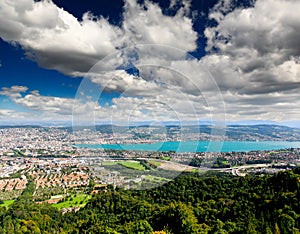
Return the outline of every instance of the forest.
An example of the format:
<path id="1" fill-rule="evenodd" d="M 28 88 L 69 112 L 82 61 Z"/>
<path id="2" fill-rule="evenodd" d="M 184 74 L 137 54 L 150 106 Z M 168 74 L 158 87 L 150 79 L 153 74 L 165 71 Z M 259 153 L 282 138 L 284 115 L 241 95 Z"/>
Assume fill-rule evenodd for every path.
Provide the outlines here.
<path id="1" fill-rule="evenodd" d="M 235 177 L 229 174 L 213 172 L 209 172 L 205 174 L 189 173 L 183 173 L 174 180 L 156 188 L 148 190 L 126 190 L 109 186 L 93 196 L 86 205 L 77 212 L 73 211 L 64 214 L 57 209 L 47 204 L 36 204 L 33 200 L 34 183 L 27 187 L 16 201 L 8 207 L 0 207 L 0 233 L 4 234 L 21 233 L 79 233 L 94 233 L 163 234 L 224 233 L 255 233 L 274 234 L 299 233 L 300 229 L 300 189 L 300 168 L 288 171 L 280 172 L 274 175 Z"/>

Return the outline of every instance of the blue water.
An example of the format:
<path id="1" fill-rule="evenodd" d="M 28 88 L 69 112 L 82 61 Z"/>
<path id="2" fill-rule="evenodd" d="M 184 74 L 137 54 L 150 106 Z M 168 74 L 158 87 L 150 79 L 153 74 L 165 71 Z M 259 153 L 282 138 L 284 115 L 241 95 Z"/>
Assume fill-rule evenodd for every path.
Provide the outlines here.
<path id="1" fill-rule="evenodd" d="M 263 141 L 259 142 L 253 141 L 230 141 L 220 142 L 198 141 L 186 141 L 184 142 L 162 142 L 151 144 L 99 144 L 95 145 L 89 144 L 77 144 L 74 146 L 82 148 L 100 149 L 125 150 L 153 151 L 160 151 L 164 152 L 168 151 L 185 152 L 243 152 L 261 150 L 274 150 L 290 148 L 300 148 L 300 142 L 274 141 Z"/>

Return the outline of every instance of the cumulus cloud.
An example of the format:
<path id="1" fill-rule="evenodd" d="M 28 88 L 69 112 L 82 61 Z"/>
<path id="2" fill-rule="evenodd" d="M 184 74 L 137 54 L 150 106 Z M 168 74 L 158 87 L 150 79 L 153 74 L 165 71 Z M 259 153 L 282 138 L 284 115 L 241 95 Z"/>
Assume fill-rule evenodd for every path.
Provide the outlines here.
<path id="1" fill-rule="evenodd" d="M 127 0 L 125 4 L 124 15 L 124 21 L 120 27 L 112 25 L 104 18 L 100 16 L 96 17 L 89 13 L 85 13 L 81 20 L 77 19 L 72 15 L 66 11 L 58 7 L 51 1 L 18 0 L 16 1 L 3 0 L 0 4 L 0 35 L 3 40 L 15 44 L 20 44 L 26 52 L 28 57 L 38 62 L 40 66 L 51 69 L 54 69 L 73 76 L 81 72 L 86 72 L 98 61 L 104 57 L 125 46 L 131 46 L 135 44 L 148 43 L 155 43 L 178 47 L 187 50 L 194 50 L 196 47 L 197 33 L 192 29 L 192 21 L 185 15 L 183 6 L 174 17 L 163 15 L 161 10 L 158 5 L 146 1 L 145 5 L 139 5 L 133 0 Z"/>
<path id="2" fill-rule="evenodd" d="M 71 120 L 71 116 L 76 123 L 82 123 L 107 122 L 111 121 L 121 123 L 125 121 L 156 120 L 164 121 L 169 120 L 194 120 L 200 118 L 205 118 L 211 111 L 204 101 L 198 98 L 194 98 L 182 92 L 178 89 L 162 89 L 162 87 L 157 86 L 161 90 L 156 92 L 153 91 L 154 95 L 139 97 L 127 96 L 138 91 L 136 90 L 124 91 L 122 95 L 118 98 L 113 98 L 111 105 L 100 106 L 97 101 L 87 100 L 68 98 L 64 98 L 52 96 L 43 96 L 37 90 L 28 92 L 28 88 L 23 86 L 13 86 L 9 88 L 5 87 L 1 89 L 0 94 L 8 97 L 17 104 L 28 109 L 32 113 L 20 112 L 4 109 L 0 111 L 1 117 L 10 117 L 16 119 L 34 118 L 38 120 Z"/>
<path id="3" fill-rule="evenodd" d="M 225 54 L 246 74 L 259 71 L 267 71 L 272 76 L 277 73 L 278 69 L 285 63 L 290 64 L 289 70 L 299 71 L 298 63 L 300 52 L 299 40 L 300 36 L 299 30 L 300 18 L 297 13 L 300 8 L 300 2 L 292 0 L 288 1 L 282 0 L 257 0 L 253 7 L 245 9 L 236 9 L 224 16 L 220 17 L 214 16 L 223 11 L 217 10 L 212 12 L 210 16 L 217 21 L 218 26 L 205 29 L 205 34 L 208 40 L 206 48 L 208 52 L 215 47 L 221 54 Z M 282 81 L 281 76 L 275 76 L 273 81 Z M 295 79 L 294 74 L 291 74 L 284 79 Z"/>
<path id="4" fill-rule="evenodd" d="M 251 7 L 245 8 L 235 8 L 232 0 L 223 0 L 214 8 L 210 14 L 210 18 L 216 21 L 216 26 L 206 28 L 205 33 L 207 40 L 207 54 L 202 60 L 212 72 L 219 86 L 222 91 L 226 106 L 228 116 L 244 118 L 273 119 L 299 119 L 300 116 L 296 106 L 299 105 L 300 78 L 299 74 L 300 70 L 299 60 L 300 52 L 299 42 L 300 36 L 299 32 L 300 18 L 296 12 L 300 12 L 300 2 L 293 0 L 257 0 Z"/>
<path id="5" fill-rule="evenodd" d="M 30 110 L 39 112 L 39 114 L 44 114 L 42 113 L 53 115 L 57 115 L 56 117 L 65 115 L 71 117 L 74 111 L 80 113 L 93 112 L 97 108 L 97 104 L 91 101 L 83 103 L 79 103 L 73 111 L 74 99 L 72 98 L 66 98 L 51 96 L 45 96 L 41 95 L 37 90 L 32 91 L 26 94 L 23 93 L 29 89 L 24 86 L 13 86 L 9 88 L 3 87 L 0 92 L 0 95 L 6 96 L 16 103 Z M 2 110 L 3 114 L 8 113 L 6 114 L 13 113 L 13 110 Z"/>
<path id="6" fill-rule="evenodd" d="M 124 8 L 123 21 L 120 27 L 111 25 L 107 20 L 101 17 L 95 17 L 88 13 L 84 14 L 80 21 L 64 10 L 59 8 L 51 1 L 34 2 L 33 0 L 12 2 L 8 1 L 2 1 L 0 16 L 4 26 L 0 27 L 0 35 L 6 41 L 19 44 L 24 48 L 28 56 L 36 61 L 43 67 L 54 69 L 75 76 L 85 76 L 87 71 L 100 59 L 120 48 L 141 44 L 157 44 L 178 48 L 184 51 L 166 53 L 160 50 L 153 51 L 148 48 L 142 51 L 138 49 L 139 63 L 145 62 L 145 58 L 154 60 L 157 65 L 158 55 L 166 64 L 175 59 L 184 59 L 186 51 L 196 50 L 197 33 L 193 29 L 192 20 L 186 16 L 190 5 L 188 0 L 182 5 L 174 16 L 167 16 L 163 14 L 161 8 L 153 2 L 147 1 L 143 4 L 139 4 L 134 0 L 126 0 Z M 180 92 L 184 93 L 178 85 L 187 83 L 179 79 L 169 82 L 168 86 L 162 85 L 164 81 L 159 82 L 144 73 L 142 78 L 130 75 L 123 70 L 115 70 L 117 65 L 125 64 L 126 57 L 132 57 L 126 53 L 123 57 L 112 58 L 113 69 L 107 69 L 103 67 L 93 76 L 87 77 L 93 82 L 100 85 L 106 91 L 117 91 L 128 97 L 113 100 L 112 106 L 98 108 L 98 115 L 107 118 L 112 114 L 122 113 L 118 116 L 124 119 L 124 109 L 126 113 L 136 117 L 146 118 L 150 116 L 167 116 L 165 109 L 158 106 L 167 106 L 168 102 L 179 103 L 173 100 L 176 96 L 176 91 L 169 90 L 171 85 L 177 88 Z M 21 90 L 12 87 L 2 89 L 2 95 L 8 96 L 16 103 L 29 109 L 61 115 L 70 115 L 72 111 L 72 105 L 74 100 L 57 97 L 42 96 L 36 90 L 22 95 L 27 90 L 26 86 Z M 181 98 L 181 103 L 177 104 L 176 111 L 187 109 Z M 88 113 L 84 108 L 76 107 L 77 112 Z"/>
<path id="7" fill-rule="evenodd" d="M 125 3 L 125 7 L 123 27 L 125 32 L 125 43 L 128 45 L 139 43 L 168 45 L 170 46 L 188 51 L 192 51 L 196 49 L 197 33 L 193 29 L 192 20 L 185 15 L 185 7 L 181 8 L 174 17 L 163 15 L 161 8 L 156 4 L 151 3 L 150 1 L 146 0 L 144 5 L 140 5 L 134 0 L 127 0 Z"/>
<path id="8" fill-rule="evenodd" d="M 71 75 L 74 71 L 86 71 L 95 63 L 109 53 L 113 52 L 118 44 L 117 41 L 121 33 L 120 29 L 109 24 L 107 20 L 102 17 L 95 18 L 88 13 L 84 14 L 81 21 L 78 20 L 72 15 L 62 9 L 57 7 L 52 1 L 40 1 L 36 2 L 32 0 L 20 1 L 21 0 L 13 1 L 5 0 L 0 2 L 0 18 L 1 22 L 0 31 L 0 36 L 6 41 L 19 44 L 24 48 L 28 56 L 37 61 L 43 67 L 54 69 Z"/>
<path id="9" fill-rule="evenodd" d="M 207 39 L 206 55 L 199 60 L 194 58 L 186 59 L 186 52 L 196 50 L 198 36 L 193 27 L 193 22 L 188 16 L 190 1 L 186 1 L 173 16 L 164 15 L 159 5 L 147 0 L 142 5 L 133 0 L 125 0 L 123 19 L 119 26 L 112 25 L 102 17 L 96 17 L 86 12 L 80 21 L 50 1 L 15 1 L 3 0 L 0 4 L 0 35 L 3 40 L 21 45 L 29 57 L 37 61 L 42 67 L 54 69 L 69 75 L 85 77 L 104 92 L 116 91 L 121 97 L 115 98 L 107 106 L 99 106 L 96 98 L 80 99 L 75 109 L 79 114 L 94 112 L 97 119 L 107 119 L 111 117 L 119 120 L 129 117 L 135 119 L 179 119 L 207 118 L 213 113 L 222 119 L 224 115 L 224 102 L 226 106 L 227 117 L 231 120 L 250 119 L 267 119 L 279 121 L 286 119 L 299 119 L 300 91 L 300 16 L 300 2 L 296 0 L 263 0 L 251 1 L 248 7 L 236 7 L 236 0 L 221 0 L 211 11 L 209 17 L 216 22 L 213 26 L 208 26 L 204 32 Z M 27 87 L 14 86 L 0 90 L 0 94 L 8 96 L 15 102 L 31 110 L 38 110 L 63 116 L 72 114 L 74 99 L 44 96 L 35 91 L 28 92 Z M 132 65 L 139 70 L 140 75 L 128 74 L 125 68 Z M 105 57 L 104 62 L 89 70 L 95 63 Z M 171 8 L 180 3 L 176 0 L 170 2 Z M 142 48 L 136 44 L 149 44 Z M 132 46 L 131 50 L 120 50 Z M 163 46 L 149 46 L 157 43 Z M 110 58 L 104 56 L 114 53 Z M 87 91 L 83 96 L 89 96 Z"/>
<path id="10" fill-rule="evenodd" d="M 29 89 L 27 87 L 23 86 L 18 86 L 16 85 L 9 88 L 5 87 L 4 87 L 1 89 L 0 94 L 1 95 L 7 96 L 13 98 L 13 99 L 21 97 L 21 93 L 25 92 Z"/>

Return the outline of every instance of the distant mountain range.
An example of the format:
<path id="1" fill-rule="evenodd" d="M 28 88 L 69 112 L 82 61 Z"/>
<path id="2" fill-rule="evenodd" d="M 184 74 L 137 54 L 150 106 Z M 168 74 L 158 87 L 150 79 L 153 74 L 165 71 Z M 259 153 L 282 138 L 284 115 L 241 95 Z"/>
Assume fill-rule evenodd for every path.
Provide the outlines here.
<path id="1" fill-rule="evenodd" d="M 131 134 L 137 138 L 150 137 L 157 135 L 163 134 L 167 136 L 177 135 L 192 136 L 200 136 L 199 140 L 204 139 L 209 139 L 209 136 L 215 137 L 220 136 L 225 136 L 225 140 L 277 140 L 300 141 L 300 128 L 294 128 L 285 126 L 265 124 L 251 125 L 229 125 L 224 128 L 220 128 L 210 125 L 198 125 L 180 126 L 178 125 L 154 126 L 146 124 L 145 125 L 131 126 L 105 125 L 99 125 L 91 127 L 85 126 L 75 127 L 77 128 L 69 127 L 50 127 L 65 130 L 70 132 L 78 130 L 94 130 L 106 134 Z M 20 125 L 16 126 L 0 126 L 0 128 L 43 128 L 47 129 L 49 127 L 43 127 L 36 125 Z"/>
<path id="2" fill-rule="evenodd" d="M 238 140 L 242 138 L 257 137 L 258 139 L 259 140 L 269 138 L 275 140 L 300 140 L 300 129 L 298 128 L 294 128 L 285 126 L 275 125 L 229 125 L 226 129 L 226 136 L 231 139 Z"/>
<path id="3" fill-rule="evenodd" d="M 226 140 L 283 140 L 296 141 L 300 140 L 300 129 L 284 126 L 278 125 L 261 124 L 257 125 L 229 125 L 224 128 L 220 128 L 210 125 L 197 125 L 181 126 L 177 125 L 157 126 L 148 125 L 130 126 L 104 125 L 97 125 L 91 129 L 98 131 L 102 133 L 110 134 L 115 133 L 124 134 L 133 133 L 140 136 L 144 134 L 152 135 L 159 134 L 164 134 L 170 136 L 176 134 L 181 134 L 186 136 L 190 134 L 202 136 L 220 136 L 224 135 Z M 79 127 L 79 129 L 88 129 L 88 127 Z M 72 131 L 71 126 L 68 130 Z"/>

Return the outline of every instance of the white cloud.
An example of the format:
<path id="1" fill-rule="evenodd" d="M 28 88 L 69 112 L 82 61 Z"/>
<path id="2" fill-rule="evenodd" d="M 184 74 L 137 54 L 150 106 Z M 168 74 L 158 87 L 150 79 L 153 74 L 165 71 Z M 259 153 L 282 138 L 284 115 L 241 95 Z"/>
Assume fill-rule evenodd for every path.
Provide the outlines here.
<path id="1" fill-rule="evenodd" d="M 116 91 L 121 93 L 125 93 L 128 95 L 141 96 L 146 96 L 154 92 L 155 93 L 159 91 L 161 91 L 160 86 L 158 85 L 154 82 L 148 82 L 140 77 L 138 77 L 128 74 L 126 71 L 122 70 L 116 70 L 114 71 L 106 72 L 102 74 L 96 74 L 92 76 L 89 76 L 89 78 L 93 83 L 101 85 L 103 89 L 103 91 Z M 147 93 L 145 93 L 145 90 L 147 90 Z"/>
<path id="2" fill-rule="evenodd" d="M 12 110 L 6 109 L 1 109 L 0 112 L 0 118 L 7 117 L 8 116 L 12 116 L 12 114 L 16 113 Z"/>
<path id="3" fill-rule="evenodd" d="M 258 0 L 249 8 L 235 8 L 231 0 L 220 1 L 211 12 L 210 17 L 216 20 L 216 26 L 206 28 L 205 33 L 208 40 L 206 49 L 208 54 L 200 60 L 185 60 L 186 51 L 196 50 L 197 33 L 193 29 L 192 21 L 187 16 L 189 1 L 173 16 L 165 16 L 158 5 L 146 0 L 144 5 L 137 4 L 135 0 L 126 0 L 123 15 L 124 20 L 120 26 L 112 26 L 106 19 L 85 14 L 81 22 L 64 10 L 59 8 L 50 1 L 33 2 L 33 0 L 13 1 L 4 0 L 0 4 L 0 36 L 6 41 L 21 44 L 28 54 L 43 67 L 50 68 L 75 76 L 85 76 L 95 84 L 101 85 L 104 91 L 117 91 L 123 95 L 119 98 L 114 98 L 111 105 L 99 107 L 94 100 L 79 100 L 75 110 L 80 118 L 86 114 L 92 119 L 95 110 L 97 119 L 108 119 L 113 118 L 119 120 L 130 118 L 137 120 L 156 119 L 177 119 L 209 118 L 211 112 L 223 119 L 223 98 L 226 105 L 227 118 L 231 120 L 250 119 L 267 119 L 279 121 L 286 119 L 299 119 L 300 92 L 300 14 L 300 2 L 296 0 Z M 28 93 L 26 87 L 14 86 L 10 88 L 3 88 L 0 94 L 8 96 L 17 103 L 31 110 L 41 111 L 50 118 L 72 115 L 73 99 L 43 96 L 36 92 Z M 132 64 L 138 68 L 142 77 L 136 77 L 116 68 Z M 121 47 L 143 44 L 159 44 L 169 47 L 150 46 L 138 47 L 118 53 Z M 117 52 L 113 56 L 88 73 L 89 69 L 100 59 L 113 52 Z M 171 8 L 179 2 L 171 0 Z M 11 113 L 3 110 L 3 115 Z M 219 53 L 215 54 L 215 48 Z"/>
<path id="4" fill-rule="evenodd" d="M 32 0 L 20 1 L 22 0 L 13 1 L 5 0 L 0 2 L 0 18 L 1 22 L 0 31 L 0 36 L 6 41 L 20 44 L 34 60 L 44 67 L 58 70 L 65 73 L 71 74 L 75 71 L 86 71 L 95 63 L 109 53 L 113 52 L 118 44 L 118 41 L 122 30 L 115 26 L 109 24 L 107 20 L 101 17 L 96 19 L 87 13 L 83 17 L 81 22 L 73 16 L 50 1 L 43 1 L 35 2 Z"/>
<path id="5" fill-rule="evenodd" d="M 208 39 L 208 44 L 207 48 L 208 52 L 212 47 L 219 49 L 220 53 L 224 53 L 230 56 L 232 60 L 246 72 L 250 72 L 258 68 L 268 69 L 281 64 L 289 60 L 293 57 L 299 57 L 300 53 L 300 47 L 298 42 L 300 37 L 300 17 L 297 13 L 300 9 L 300 2 L 292 0 L 288 1 L 282 0 L 258 0 L 253 7 L 245 9 L 237 9 L 218 19 L 217 17 L 218 26 L 206 29 L 205 33 Z M 220 11 L 213 11 L 211 15 L 215 14 Z"/>
<path id="6" fill-rule="evenodd" d="M 248 118 L 281 120 L 284 119 L 299 119 L 300 113 L 297 109 L 300 103 L 300 67 L 299 63 L 300 51 L 300 47 L 298 41 L 300 41 L 300 15 L 296 12 L 300 12 L 300 2 L 295 0 L 257 0 L 252 7 L 246 8 L 239 8 L 233 9 L 232 1 L 228 0 L 219 2 L 209 16 L 217 21 L 216 27 L 209 27 L 205 30 L 205 34 L 208 40 L 207 47 L 208 54 L 202 60 L 212 72 L 222 92 L 226 105 L 227 114 L 233 118 Z M 218 54 L 213 53 L 217 48 Z"/>
<path id="7" fill-rule="evenodd" d="M 147 0 L 145 1 L 145 5 L 138 5 L 135 0 L 127 0 L 125 3 L 125 7 L 123 27 L 125 31 L 125 41 L 126 45 L 139 44 L 139 43 L 165 45 L 170 46 L 188 51 L 192 51 L 196 49 L 197 33 L 193 29 L 192 20 L 185 16 L 185 8 L 181 8 L 174 17 L 163 15 L 162 11 L 158 5 L 154 4 Z M 146 6 L 147 10 L 143 10 Z"/>
<path id="8" fill-rule="evenodd" d="M 35 60 L 43 67 L 54 69 L 75 76 L 84 76 L 89 69 L 99 60 L 105 56 L 115 51 L 117 47 L 124 47 L 139 44 L 159 44 L 187 50 L 196 50 L 197 33 L 193 30 L 192 21 L 186 15 L 190 6 L 187 0 L 174 16 L 163 15 L 162 11 L 157 4 L 146 1 L 144 5 L 140 5 L 132 0 L 125 1 L 124 14 L 124 20 L 120 27 L 111 25 L 107 20 L 101 17 L 96 18 L 86 13 L 80 21 L 64 10 L 59 8 L 50 1 L 35 2 L 31 0 L 11 2 L 7 0 L 0 2 L 0 20 L 4 26 L 0 27 L 0 36 L 6 41 L 19 44 L 26 50 L 28 56 Z M 118 91 L 127 95 L 139 96 L 141 98 L 130 97 L 115 99 L 112 106 L 104 107 L 97 107 L 103 117 L 109 118 L 112 113 L 116 115 L 124 109 L 124 103 L 130 113 L 145 118 L 151 113 L 152 116 L 163 115 L 163 109 L 155 110 L 160 104 L 155 103 L 159 101 L 165 105 L 172 99 L 174 91 L 167 90 L 154 80 L 135 77 L 120 70 L 116 71 L 107 69 L 89 78 L 96 84 L 102 85 L 106 90 Z M 8 96 L 16 103 L 32 110 L 46 113 L 50 116 L 55 115 L 72 115 L 73 100 L 66 98 L 43 96 L 36 91 L 25 94 L 21 94 L 27 90 L 26 86 L 19 90 L 15 87 L 1 89 L 1 94 Z M 150 59 L 157 59 L 158 55 L 169 63 L 173 58 L 182 59 L 185 55 L 180 51 L 180 57 L 173 53 L 165 54 L 161 51 L 146 50 L 142 52 Z M 90 113 L 78 102 L 75 110 L 79 113 Z M 110 61 L 114 65 L 124 63 L 124 58 L 118 57 Z M 118 116 L 124 119 L 124 114 Z M 126 106 L 124 100 L 129 103 Z M 95 103 L 91 103 L 95 109 Z"/>
<path id="9" fill-rule="evenodd" d="M 114 52 L 118 48 L 136 44 L 151 43 L 168 45 L 188 50 L 194 50 L 196 47 L 197 33 L 192 29 L 192 22 L 184 13 L 186 7 L 181 8 L 174 17 L 163 15 L 158 5 L 146 1 L 145 5 L 146 11 L 142 5 L 138 5 L 134 0 L 127 0 L 125 4 L 124 15 L 124 21 L 121 27 L 111 25 L 108 20 L 102 17 L 95 17 L 89 13 L 85 13 L 81 20 L 76 19 L 73 15 L 58 7 L 51 1 L 16 0 L 16 1 L 4 0 L 0 2 L 0 37 L 7 42 L 19 44 L 24 48 L 28 56 L 35 60 L 43 67 L 57 70 L 70 75 L 75 75 L 81 72 L 86 72 L 98 61 L 104 57 Z"/>
<path id="10" fill-rule="evenodd" d="M 18 104 L 32 111 L 36 111 L 40 114 L 46 114 L 43 116 L 57 116 L 55 117 L 67 116 L 71 117 L 73 113 L 89 113 L 94 111 L 97 106 L 96 102 L 89 101 L 85 103 L 77 103 L 77 107 L 74 107 L 74 98 L 66 98 L 51 96 L 45 96 L 41 95 L 38 91 L 34 90 L 27 94 L 22 94 L 29 89 L 24 86 L 13 86 L 9 88 L 5 87 L 1 88 L 0 94 L 8 97 L 17 104 Z M 14 113 L 11 109 L 11 111 L 3 110 L 6 114 Z"/>
<path id="11" fill-rule="evenodd" d="M 0 94 L 1 95 L 7 96 L 12 98 L 14 98 L 12 99 L 21 97 L 21 93 L 25 92 L 29 89 L 28 88 L 24 86 L 20 86 L 16 85 L 9 88 L 5 87 L 4 87 L 1 89 Z"/>

